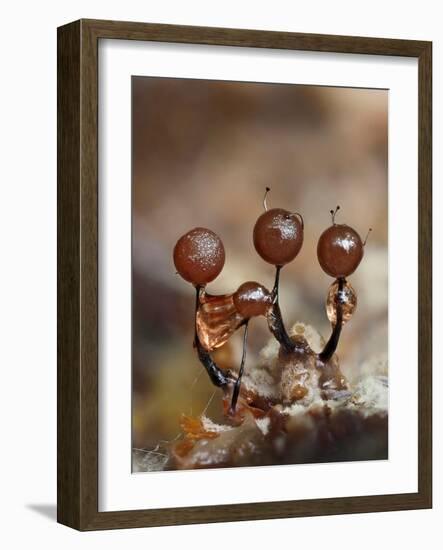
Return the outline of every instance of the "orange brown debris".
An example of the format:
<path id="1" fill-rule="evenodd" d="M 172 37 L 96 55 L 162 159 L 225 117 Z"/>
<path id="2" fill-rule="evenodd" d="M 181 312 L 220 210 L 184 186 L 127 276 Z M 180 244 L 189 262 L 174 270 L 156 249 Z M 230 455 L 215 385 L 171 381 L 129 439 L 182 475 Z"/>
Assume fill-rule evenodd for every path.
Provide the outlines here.
<path id="1" fill-rule="evenodd" d="M 182 414 L 180 422 L 180 425 L 184 433 L 186 438 L 190 440 L 209 439 L 213 439 L 219 436 L 218 432 L 206 430 L 202 422 L 201 418 L 192 417 Z"/>

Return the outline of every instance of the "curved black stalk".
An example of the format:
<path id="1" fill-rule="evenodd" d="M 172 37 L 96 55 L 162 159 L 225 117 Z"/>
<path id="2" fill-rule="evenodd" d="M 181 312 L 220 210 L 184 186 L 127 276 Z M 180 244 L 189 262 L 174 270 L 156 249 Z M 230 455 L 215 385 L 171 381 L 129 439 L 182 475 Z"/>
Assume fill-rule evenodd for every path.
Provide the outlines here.
<path id="1" fill-rule="evenodd" d="M 330 337 L 323 350 L 319 355 L 319 359 L 324 363 L 328 362 L 336 350 L 338 345 L 339 340 L 342 328 L 343 314 L 342 305 L 340 299 L 340 295 L 343 290 L 345 282 L 346 282 L 345 278 L 341 277 L 338 280 L 338 287 L 337 292 L 335 296 L 336 318 L 336 322 Z"/>
<path id="2" fill-rule="evenodd" d="M 245 326 L 243 340 L 243 347 L 241 363 L 237 379 L 234 386 L 231 404 L 229 411 L 229 415 L 234 415 L 239 394 L 240 390 L 242 375 L 243 377 L 244 368 L 246 357 L 246 349 L 248 330 L 248 324 L 249 320 L 245 321 Z"/>
<path id="3" fill-rule="evenodd" d="M 205 368 L 213 384 L 218 387 L 226 387 L 231 380 L 231 378 L 221 370 L 213 360 L 209 353 L 202 345 L 198 337 L 196 319 L 197 321 L 197 313 L 199 306 L 199 299 L 202 288 L 201 286 L 196 286 L 195 324 L 194 345 L 197 351 L 198 357 L 200 361 Z"/>
<path id="4" fill-rule="evenodd" d="M 295 346 L 288 334 L 284 325 L 279 304 L 279 283 L 280 273 L 282 266 L 276 266 L 276 272 L 274 285 L 271 296 L 272 300 L 272 304 L 268 311 L 267 316 L 268 325 L 271 332 L 284 349 L 285 351 L 289 352 L 294 350 Z"/>

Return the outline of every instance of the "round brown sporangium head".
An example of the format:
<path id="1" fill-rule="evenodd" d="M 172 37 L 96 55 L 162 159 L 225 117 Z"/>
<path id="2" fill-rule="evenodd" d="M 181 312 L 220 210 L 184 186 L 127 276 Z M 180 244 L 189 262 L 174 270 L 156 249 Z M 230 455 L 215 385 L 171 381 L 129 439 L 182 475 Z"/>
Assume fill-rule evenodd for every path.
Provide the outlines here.
<path id="1" fill-rule="evenodd" d="M 282 266 L 292 261 L 298 255 L 303 243 L 303 223 L 300 215 L 280 208 L 275 208 L 266 211 L 259 216 L 253 230 L 253 240 L 256 251 L 266 262 L 276 266 Z"/>
<path id="2" fill-rule="evenodd" d="M 335 278 L 346 277 L 352 274 L 357 268 L 363 258 L 364 250 L 364 246 L 358 233 L 346 224 L 334 224 L 324 231 L 319 238 L 317 249 L 318 260 L 325 273 Z"/>
<path id="3" fill-rule="evenodd" d="M 205 228 L 197 227 L 188 232 L 179 239 L 174 247 L 173 258 L 177 272 L 187 281 L 195 285 L 204 285 L 214 280 L 222 270 L 225 260 L 225 252 L 223 244 L 220 238 L 212 231 Z"/>

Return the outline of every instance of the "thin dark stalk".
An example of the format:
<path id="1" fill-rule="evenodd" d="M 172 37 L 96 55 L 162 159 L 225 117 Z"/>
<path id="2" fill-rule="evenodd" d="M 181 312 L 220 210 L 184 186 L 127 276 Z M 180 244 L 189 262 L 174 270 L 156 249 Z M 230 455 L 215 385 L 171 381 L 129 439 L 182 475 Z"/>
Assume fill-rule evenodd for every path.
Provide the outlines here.
<path id="1" fill-rule="evenodd" d="M 274 301 L 278 302 L 279 296 L 279 288 L 280 274 L 282 267 L 283 266 L 276 266 L 274 285 L 272 292 L 272 296 Z"/>
<path id="2" fill-rule="evenodd" d="M 343 313 L 342 305 L 340 299 L 340 295 L 343 290 L 346 280 L 342 277 L 338 279 L 338 287 L 337 292 L 335 297 L 336 317 L 336 322 L 330 337 L 323 350 L 319 355 L 320 360 L 325 363 L 329 361 L 335 352 L 337 348 L 342 329 Z"/>
<path id="3" fill-rule="evenodd" d="M 246 349 L 248 330 L 248 320 L 245 324 L 243 339 L 243 347 L 241 363 L 239 370 L 238 376 L 234 386 L 231 404 L 229 411 L 229 415 L 234 415 L 239 394 L 240 391 L 241 381 L 243 375 L 246 357 Z"/>
<path id="4" fill-rule="evenodd" d="M 223 387 L 227 386 L 231 378 L 221 370 L 213 360 L 208 352 L 202 345 L 198 337 L 197 328 L 197 313 L 199 306 L 199 298 L 202 287 L 200 286 L 196 286 L 195 322 L 194 345 L 197 351 L 198 357 L 200 361 L 205 368 L 213 384 L 218 387 Z"/>
<path id="5" fill-rule="evenodd" d="M 287 332 L 283 321 L 279 304 L 279 287 L 280 273 L 282 266 L 276 266 L 276 270 L 274 286 L 272 292 L 272 304 L 268 311 L 267 318 L 269 329 L 277 340 L 285 350 L 289 352 L 294 350 L 294 345 Z"/>

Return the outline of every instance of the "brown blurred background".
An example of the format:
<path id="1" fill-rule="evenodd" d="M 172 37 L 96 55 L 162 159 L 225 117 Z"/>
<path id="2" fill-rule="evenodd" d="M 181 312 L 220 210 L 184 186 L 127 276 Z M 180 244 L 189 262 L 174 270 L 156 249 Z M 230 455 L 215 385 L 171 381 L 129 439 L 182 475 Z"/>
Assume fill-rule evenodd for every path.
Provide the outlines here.
<path id="1" fill-rule="evenodd" d="M 319 234 L 331 224 L 329 210 L 340 204 L 336 222 L 351 225 L 364 238 L 369 227 L 373 227 L 361 266 L 348 280 L 358 293 L 358 309 L 343 331 L 338 353 L 343 370 L 352 381 L 370 365 L 379 364 L 385 369 L 387 355 L 388 235 L 387 174 L 388 142 L 388 91 L 380 90 L 160 78 L 133 77 L 133 448 L 154 448 L 160 440 L 172 440 L 179 432 L 180 413 L 199 415 L 204 409 L 214 420 L 221 419 L 220 395 L 211 384 L 192 347 L 193 331 L 194 288 L 176 275 L 171 253 L 178 238 L 194 226 L 210 227 L 224 240 L 227 262 L 219 278 L 208 286 L 209 293 L 229 293 L 248 280 L 258 281 L 271 289 L 275 270 L 259 258 L 252 244 L 252 230 L 257 217 L 263 212 L 262 199 L 266 185 L 272 188 L 267 205 L 301 212 L 305 221 L 305 241 L 299 256 L 282 271 L 280 303 L 288 329 L 296 320 L 311 324 L 327 339 L 331 329 L 323 306 L 332 279 L 323 273 L 315 256 Z M 247 363 L 253 361 L 270 336 L 264 320 L 256 319 L 251 323 Z M 235 335 L 214 357 L 221 366 L 237 368 L 241 353 L 241 333 Z"/>

